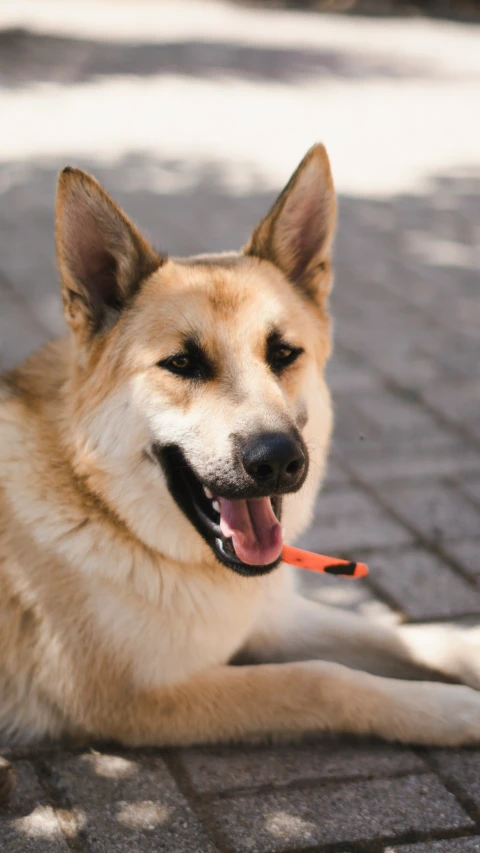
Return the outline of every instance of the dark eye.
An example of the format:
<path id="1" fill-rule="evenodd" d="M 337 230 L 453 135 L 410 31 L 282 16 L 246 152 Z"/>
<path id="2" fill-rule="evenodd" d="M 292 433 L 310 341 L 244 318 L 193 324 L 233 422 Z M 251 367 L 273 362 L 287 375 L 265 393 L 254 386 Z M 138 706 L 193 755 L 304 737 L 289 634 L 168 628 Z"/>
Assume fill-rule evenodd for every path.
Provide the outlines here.
<path id="1" fill-rule="evenodd" d="M 277 373 L 280 373 L 297 359 L 303 351 L 301 348 L 291 346 L 287 344 L 277 344 L 269 348 L 268 355 L 268 361 L 273 371 Z"/>
<path id="2" fill-rule="evenodd" d="M 184 355 L 179 355 L 169 359 L 168 363 L 170 368 L 174 368 L 175 370 L 182 371 L 191 369 L 192 365 L 191 360 L 188 356 Z"/>
<path id="3" fill-rule="evenodd" d="M 210 366 L 200 352 L 196 353 L 189 353 L 181 352 L 161 361 L 157 365 L 183 378 L 192 379 L 205 379 L 209 378 L 211 371 Z"/>
<path id="4" fill-rule="evenodd" d="M 170 357 L 158 363 L 158 366 L 162 367 L 167 370 L 180 376 L 187 378 L 202 378 L 203 373 L 201 364 L 188 355 L 183 353 L 181 353 Z"/>

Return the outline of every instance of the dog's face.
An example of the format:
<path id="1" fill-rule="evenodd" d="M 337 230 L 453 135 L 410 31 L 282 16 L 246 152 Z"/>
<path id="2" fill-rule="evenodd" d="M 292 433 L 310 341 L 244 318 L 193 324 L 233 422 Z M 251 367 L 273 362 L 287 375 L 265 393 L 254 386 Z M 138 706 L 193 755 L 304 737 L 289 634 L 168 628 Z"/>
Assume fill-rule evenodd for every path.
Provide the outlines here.
<path id="1" fill-rule="evenodd" d="M 94 180 L 77 170 L 66 170 L 60 178 L 57 211 L 57 244 L 66 316 L 74 334 L 74 364 L 72 372 L 72 411 L 77 457 L 82 459 L 82 473 L 95 477 L 117 506 L 130 507 L 136 519 L 126 518 L 148 542 L 173 556 L 200 560 L 207 549 L 220 562 L 243 575 L 265 574 L 279 562 L 282 545 L 281 518 L 307 515 L 325 457 L 331 422 L 329 398 L 322 376 L 329 349 L 329 324 L 325 304 L 331 281 L 330 256 L 336 207 L 325 149 L 318 145 L 307 156 L 269 214 L 259 225 L 242 253 L 172 261 L 156 254 Z M 131 490 L 134 501 L 119 495 L 118 489 Z M 195 543 L 194 549 L 185 547 L 186 539 Z"/>

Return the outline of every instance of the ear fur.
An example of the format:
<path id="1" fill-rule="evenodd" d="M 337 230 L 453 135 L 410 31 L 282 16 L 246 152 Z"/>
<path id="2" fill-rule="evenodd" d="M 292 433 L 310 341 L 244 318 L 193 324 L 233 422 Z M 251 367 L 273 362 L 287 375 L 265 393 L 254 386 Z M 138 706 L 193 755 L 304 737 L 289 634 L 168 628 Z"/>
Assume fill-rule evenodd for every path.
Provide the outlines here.
<path id="1" fill-rule="evenodd" d="M 311 148 L 266 216 L 255 229 L 244 251 L 248 255 L 269 261 L 278 267 L 290 281 L 307 296 L 318 301 L 328 294 L 331 281 L 330 262 L 336 219 L 336 201 L 329 161 L 325 147 L 319 144 Z"/>
<path id="2" fill-rule="evenodd" d="M 155 271 L 164 261 L 147 243 L 132 223 L 94 178 L 79 169 L 68 167 L 59 175 L 56 204 L 56 237 L 57 259 L 61 280 L 64 311 L 68 323 L 75 332 L 86 339 L 110 326 L 123 308 L 139 289 L 143 280 Z"/>

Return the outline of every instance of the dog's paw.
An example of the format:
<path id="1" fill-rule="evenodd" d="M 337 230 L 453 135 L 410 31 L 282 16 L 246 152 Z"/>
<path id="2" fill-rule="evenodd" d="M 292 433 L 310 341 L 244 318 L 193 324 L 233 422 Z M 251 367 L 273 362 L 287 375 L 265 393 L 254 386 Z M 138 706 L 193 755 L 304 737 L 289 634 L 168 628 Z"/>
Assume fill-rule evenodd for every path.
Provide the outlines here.
<path id="1" fill-rule="evenodd" d="M 424 681 L 423 682 L 382 679 L 382 690 L 388 698 L 388 704 L 382 707 L 379 715 L 377 705 L 375 722 L 380 728 L 379 734 L 387 739 L 427 747 L 457 747 L 471 745 L 480 745 L 480 692 L 466 686 Z"/>

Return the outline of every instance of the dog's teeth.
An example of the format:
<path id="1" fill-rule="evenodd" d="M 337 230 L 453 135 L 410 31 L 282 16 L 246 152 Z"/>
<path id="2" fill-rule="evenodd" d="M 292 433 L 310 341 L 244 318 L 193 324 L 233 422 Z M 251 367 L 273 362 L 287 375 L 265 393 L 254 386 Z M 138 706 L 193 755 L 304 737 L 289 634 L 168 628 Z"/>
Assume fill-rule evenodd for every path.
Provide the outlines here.
<path id="1" fill-rule="evenodd" d="M 220 505 L 218 501 L 216 500 L 215 499 L 212 503 L 212 506 L 215 511 L 220 514 Z"/>
<path id="2" fill-rule="evenodd" d="M 211 500 L 213 498 L 213 494 L 211 490 L 206 487 L 204 487 L 204 492 L 207 498 Z"/>

